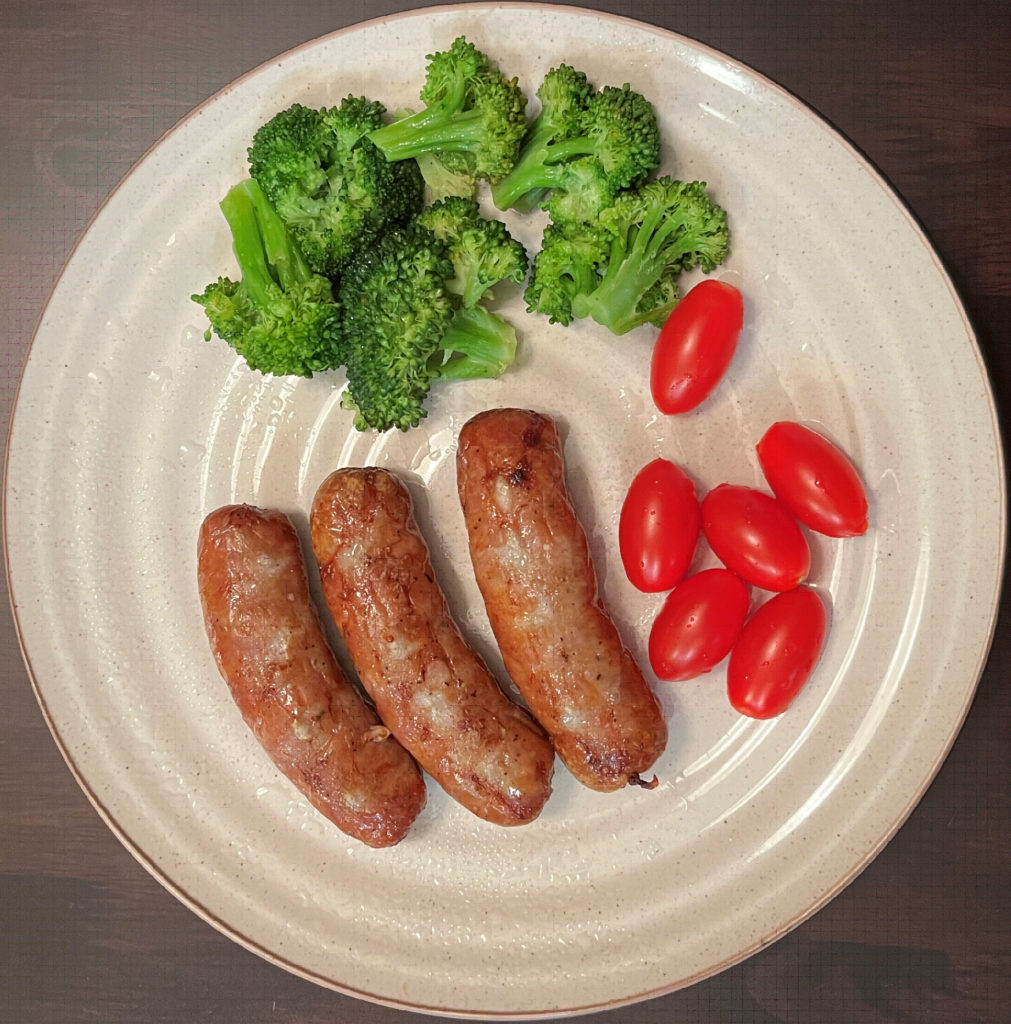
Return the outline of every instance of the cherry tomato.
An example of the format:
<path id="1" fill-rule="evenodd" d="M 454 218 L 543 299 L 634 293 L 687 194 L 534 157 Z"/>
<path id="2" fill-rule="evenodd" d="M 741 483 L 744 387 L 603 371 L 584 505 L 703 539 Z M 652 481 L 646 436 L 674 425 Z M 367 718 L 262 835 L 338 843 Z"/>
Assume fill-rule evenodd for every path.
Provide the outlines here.
<path id="1" fill-rule="evenodd" d="M 747 621 L 731 654 L 727 672 L 728 693 L 731 703 L 739 712 L 754 718 L 765 719 L 777 716 L 787 708 L 809 677 L 820 655 L 827 630 L 827 614 L 824 604 L 816 592 L 805 586 L 776 595 L 759 607 Z"/>
<path id="2" fill-rule="evenodd" d="M 796 422 L 783 421 L 772 424 L 758 443 L 757 452 L 760 464 L 771 489 L 799 520 L 813 530 L 832 537 L 850 537 L 862 534 L 868 529 L 868 501 L 859 475 L 846 455 L 820 434 Z"/>
<path id="3" fill-rule="evenodd" d="M 632 481 L 622 507 L 619 520 L 619 549 L 628 579 L 640 590 L 651 593 L 669 590 L 683 578 L 689 567 L 696 548 L 700 530 L 700 507 L 692 481 L 678 466 L 667 460 L 658 458 L 645 466 Z"/>
<path id="4" fill-rule="evenodd" d="M 753 585 L 772 591 L 786 591 L 798 585 L 807 575 L 810 568 L 810 550 L 803 532 L 786 507 L 773 497 L 755 489 L 739 485 L 721 484 L 708 493 L 702 501 L 702 529 L 710 546 L 719 559 L 731 570 Z"/>
<path id="5" fill-rule="evenodd" d="M 708 279 L 693 287 L 676 306 L 659 333 L 652 357 L 651 372 L 651 390 L 657 409 L 666 414 L 683 413 L 695 408 L 711 393 L 725 373 L 734 355 L 743 323 L 743 300 L 740 291 L 730 284 L 714 279 Z"/>
<path id="6" fill-rule="evenodd" d="M 648 655 L 653 670 L 660 679 L 673 681 L 688 679 L 708 672 L 730 652 L 742 629 L 750 602 L 749 588 L 739 577 L 725 569 L 713 568 L 691 575 L 678 584 L 668 596 L 654 622 L 648 645 Z"/>

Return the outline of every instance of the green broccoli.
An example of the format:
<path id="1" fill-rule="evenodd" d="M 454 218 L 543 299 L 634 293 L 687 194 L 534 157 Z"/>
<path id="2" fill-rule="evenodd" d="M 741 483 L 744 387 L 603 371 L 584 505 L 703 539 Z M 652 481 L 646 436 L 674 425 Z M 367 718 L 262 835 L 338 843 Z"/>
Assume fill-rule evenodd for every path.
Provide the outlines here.
<path id="1" fill-rule="evenodd" d="M 266 199 L 258 184 L 250 178 L 232 187 L 219 204 L 231 230 L 241 278 L 238 284 L 223 276 L 192 298 L 205 309 L 212 331 L 234 348 L 252 368 L 266 374 L 310 376 L 314 373 L 340 366 L 340 311 L 328 279 L 312 272 L 285 226 Z"/>
<path id="2" fill-rule="evenodd" d="M 448 50 L 428 55 L 429 64 L 420 97 L 424 106 L 418 111 L 371 132 L 369 137 L 391 162 L 420 157 L 426 153 L 463 155 L 466 167 L 475 178 L 497 181 L 510 170 L 517 156 L 526 125 L 524 113 L 526 98 L 515 79 L 506 79 L 485 55 L 463 37 L 458 37 Z M 453 168 L 457 174 L 462 169 L 458 163 Z"/>
<path id="3" fill-rule="evenodd" d="M 418 155 L 415 160 L 425 184 L 428 189 L 431 201 L 457 196 L 472 198 L 476 195 L 478 182 L 474 174 L 473 160 L 468 152 L 442 152 L 428 151 Z M 401 108 L 394 113 L 394 120 L 401 120 L 413 114 L 414 110 L 407 108 Z"/>
<path id="4" fill-rule="evenodd" d="M 531 277 L 524 294 L 528 311 L 547 315 L 552 323 L 568 325 L 573 321 L 572 303 L 574 296 L 592 292 L 599 282 L 599 269 L 605 261 L 609 250 L 607 234 L 595 225 L 568 222 L 564 228 L 550 222 L 545 229 L 540 250 L 535 258 Z"/>
<path id="5" fill-rule="evenodd" d="M 511 236 L 502 221 L 482 218 L 477 201 L 461 197 L 449 197 L 433 204 L 418 215 L 416 222 L 431 230 L 446 246 L 454 269 L 454 276 L 446 282 L 447 290 L 460 298 L 464 307 L 473 308 L 497 282 L 507 280 L 522 283 L 526 276 L 528 260 L 526 251 L 522 244 Z"/>
<path id="6" fill-rule="evenodd" d="M 277 114 L 256 132 L 248 152 L 250 171 L 295 238 L 313 270 L 336 279 L 352 255 L 362 247 L 371 244 L 387 226 L 403 223 L 421 208 L 425 190 L 418 167 L 412 160 L 394 165 L 368 140 L 367 134 L 383 124 L 384 106 L 363 97 L 347 96 L 338 107 L 312 109 L 296 103 Z"/>
<path id="7" fill-rule="evenodd" d="M 474 174 L 468 154 L 451 152 L 445 153 L 430 152 L 421 154 L 416 158 L 416 162 L 433 201 L 456 196 L 472 198 L 476 195 L 478 182 Z"/>
<path id="8" fill-rule="evenodd" d="M 511 325 L 481 306 L 463 307 L 447 286 L 457 275 L 451 256 L 451 243 L 439 239 L 433 231 L 416 220 L 390 231 L 349 265 L 341 281 L 339 294 L 344 312 L 342 353 L 349 383 L 341 404 L 355 412 L 354 426 L 360 430 L 410 429 L 427 414 L 424 404 L 434 380 L 498 376 L 515 360 L 516 336 Z"/>
<path id="9" fill-rule="evenodd" d="M 682 182 L 665 176 L 619 196 L 613 206 L 601 213 L 600 224 L 610 238 L 610 247 L 601 280 L 593 292 L 576 294 L 571 304 L 574 317 L 589 316 L 618 335 L 648 322 L 661 327 L 678 301 L 677 275 L 696 266 L 708 273 L 725 258 L 730 243 L 726 212 L 709 198 L 704 181 Z"/>
<path id="10" fill-rule="evenodd" d="M 655 110 L 648 100 L 625 84 L 622 88 L 607 86 L 595 93 L 583 74 L 565 64 L 548 71 L 537 93 L 541 100 L 541 109 L 525 137 L 517 161 L 508 175 L 493 186 L 492 195 L 497 208 L 529 210 L 551 190 L 566 192 L 581 188 L 585 198 L 569 213 L 588 220 L 609 203 L 616 191 L 637 185 L 660 163 L 660 134 Z M 598 192 L 595 203 L 586 203 L 588 184 Z M 594 164 L 598 172 L 590 173 Z"/>
<path id="11" fill-rule="evenodd" d="M 574 318 L 590 317 L 618 336 L 646 323 L 662 326 L 679 299 L 678 278 L 682 271 L 697 267 L 708 273 L 725 258 L 730 243 L 726 212 L 709 198 L 704 182 L 681 182 L 666 176 L 619 194 L 612 205 L 601 212 L 597 225 L 570 223 L 548 225 L 526 294 L 529 311 L 546 313 L 552 321 L 567 324 Z"/>

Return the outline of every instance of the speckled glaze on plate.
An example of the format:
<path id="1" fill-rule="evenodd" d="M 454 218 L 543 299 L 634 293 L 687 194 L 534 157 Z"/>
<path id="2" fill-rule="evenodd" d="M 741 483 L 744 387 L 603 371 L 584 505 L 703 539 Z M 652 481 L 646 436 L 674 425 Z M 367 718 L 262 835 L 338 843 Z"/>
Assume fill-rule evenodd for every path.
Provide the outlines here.
<path id="1" fill-rule="evenodd" d="M 10 436 L 5 494 L 6 556 L 16 620 L 37 694 L 59 745 L 90 799 L 136 857 L 177 896 L 239 943 L 316 982 L 391 1005 L 464 1017 L 552 1016 L 617 1005 L 685 986 L 742 958 L 807 917 L 860 871 L 906 817 L 944 758 L 970 703 L 991 639 L 1004 549 L 1003 465 L 991 394 L 975 341 L 954 290 L 913 219 L 868 164 L 794 97 L 723 55 L 659 29 L 568 7 L 461 5 L 382 19 L 307 44 L 250 73 L 187 117 L 130 173 L 83 237 L 54 292 L 30 352 Z M 722 669 L 694 682 L 658 685 L 671 731 L 656 790 L 598 794 L 580 788 L 559 766 L 555 793 L 537 823 L 509 831 L 479 822 L 434 788 L 413 833 L 396 849 L 375 852 L 338 833 L 280 777 L 244 725 L 212 663 L 195 589 L 195 538 L 203 515 L 223 503 L 243 500 L 288 511 L 303 530 L 314 489 L 337 465 L 387 465 L 408 480 L 445 589 L 467 633 L 501 672 L 470 569 L 452 467 L 457 430 L 476 410 L 509 403 L 553 413 L 563 425 L 571 490 L 589 531 L 604 593 L 629 644 L 644 663 L 648 627 L 661 599 L 637 594 L 623 579 L 614 538 L 623 488 L 642 464 L 660 454 L 682 463 L 702 489 L 726 480 L 760 484 L 753 444 L 774 419 L 795 418 L 825 431 L 854 457 L 872 493 L 872 530 L 855 541 L 814 540 L 813 582 L 832 607 L 832 632 L 815 676 L 787 715 L 765 724 L 737 717 L 726 701 Z M 232 265 L 229 236 L 214 204 L 244 172 L 244 150 L 255 127 L 288 102 L 331 103 L 352 91 L 382 98 L 392 109 L 414 100 L 428 53 L 464 33 L 534 91 L 543 71 L 565 59 L 602 84 L 629 82 L 657 102 L 665 138 L 663 171 L 705 179 L 732 217 L 734 253 L 720 272 L 746 294 L 746 329 L 730 374 L 702 409 L 674 420 L 656 415 L 646 387 L 652 328 L 614 340 L 590 323 L 565 330 L 524 314 L 518 293 L 503 299 L 523 338 L 519 364 L 500 380 L 437 388 L 424 426 L 408 434 L 358 435 L 339 404 L 341 377 L 269 380 L 248 372 L 221 342 L 204 343 L 200 310 L 187 297 Z M 506 218 L 532 248 L 543 220 Z"/>

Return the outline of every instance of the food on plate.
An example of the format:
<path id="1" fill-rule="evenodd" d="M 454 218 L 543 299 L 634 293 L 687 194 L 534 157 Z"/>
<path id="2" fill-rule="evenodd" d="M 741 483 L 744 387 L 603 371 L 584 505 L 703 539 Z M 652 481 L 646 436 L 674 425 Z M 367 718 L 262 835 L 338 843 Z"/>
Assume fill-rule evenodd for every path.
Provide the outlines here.
<path id="1" fill-rule="evenodd" d="M 771 591 L 784 591 L 794 588 L 807 577 L 811 562 L 810 548 L 802 530 L 790 512 L 776 498 L 750 487 L 725 483 L 710 490 L 702 500 L 702 530 L 712 550 L 725 566 L 753 585 Z"/>
<path id="2" fill-rule="evenodd" d="M 492 197 L 498 209 L 531 211 L 551 193 L 546 205 L 552 215 L 567 219 L 591 220 L 612 202 L 618 190 L 638 184 L 660 164 L 660 135 L 655 110 L 646 98 L 629 87 L 606 86 L 598 91 L 589 83 L 585 74 L 564 63 L 548 71 L 536 92 L 541 108 L 526 131 L 517 161 L 509 173 L 492 187 Z"/>
<path id="3" fill-rule="evenodd" d="M 757 445 L 759 462 L 772 491 L 800 522 L 819 533 L 838 538 L 858 536 L 866 532 L 868 525 L 868 500 L 862 481 L 851 461 L 841 450 L 821 434 L 796 422 L 780 420 L 767 430 Z"/>
<path id="4" fill-rule="evenodd" d="M 333 473 L 319 486 L 311 510 L 311 539 L 320 570 L 324 596 L 365 689 L 374 700 L 381 719 L 445 791 L 479 817 L 499 825 L 520 825 L 536 819 L 550 793 L 555 753 L 541 726 L 504 694 L 478 654 L 463 639 L 437 583 L 425 543 L 416 526 L 409 492 L 396 476 L 379 468 L 344 468 Z"/>
<path id="5" fill-rule="evenodd" d="M 759 607 L 746 622 L 730 656 L 727 673 L 728 696 L 733 706 L 741 713 L 759 719 L 773 718 L 785 711 L 808 679 L 821 653 L 827 631 L 827 611 L 819 595 L 808 586 L 775 595 Z"/>
<path id="6" fill-rule="evenodd" d="M 618 531 L 619 549 L 627 577 L 634 586 L 645 592 L 669 591 L 686 575 L 693 558 L 700 533 L 701 511 L 693 482 L 682 469 L 669 460 L 658 458 L 646 465 L 633 479 L 620 510 Z"/>
<path id="7" fill-rule="evenodd" d="M 233 504 L 213 511 L 203 520 L 198 539 L 198 585 L 206 629 L 215 660 L 246 723 L 277 766 L 319 811 L 346 833 L 373 847 L 390 847 L 402 839 L 426 802 L 425 783 L 417 765 L 352 686 L 337 664 L 310 597 L 298 536 L 289 519 L 280 512 Z"/>
<path id="8" fill-rule="evenodd" d="M 668 732 L 662 710 L 602 604 L 585 534 L 566 492 L 561 442 L 556 424 L 548 416 L 521 409 L 493 409 L 471 418 L 461 430 L 457 455 L 457 480 L 475 573 L 506 668 L 536 718 L 546 728 L 561 759 L 578 780 L 592 789 L 610 792 L 628 784 L 644 784 L 641 777 L 664 751 Z"/>
<path id="9" fill-rule="evenodd" d="M 650 387 L 656 407 L 665 414 L 684 413 L 697 407 L 708 397 L 726 373 L 736 350 L 743 323 L 743 300 L 739 290 L 727 282 L 711 279 L 696 284 L 677 304 L 662 327 L 655 343 L 651 364 Z"/>
<path id="10" fill-rule="evenodd" d="M 481 216 L 476 187 L 484 181 L 499 209 L 529 212 L 541 204 L 551 215 L 525 293 L 528 308 L 564 325 L 588 316 L 618 335 L 644 324 L 662 325 L 678 301 L 680 272 L 696 267 L 708 272 L 724 259 L 730 243 L 726 212 L 708 196 L 705 183 L 648 178 L 660 164 L 661 138 L 654 105 L 628 84 L 596 88 L 570 64 L 559 64 L 546 73 L 537 91 L 540 111 L 528 122 L 524 89 L 462 35 L 446 49 L 429 54 L 419 110 L 398 110 L 389 121 L 383 102 L 350 93 L 336 106 L 314 108 L 295 101 L 256 129 L 247 151 L 250 178 L 231 189 L 221 204 L 232 230 L 242 278 L 238 284 L 223 276 L 192 298 L 205 308 L 212 332 L 231 344 L 253 369 L 265 374 L 305 376 L 344 367 L 348 384 L 341 399 L 357 430 L 413 429 L 427 413 L 425 402 L 434 381 L 497 377 L 515 362 L 516 329 L 486 305 L 489 292 L 500 281 L 527 282 L 528 253 L 499 220 Z"/>
<path id="11" fill-rule="evenodd" d="M 465 308 L 474 308 L 498 283 L 508 280 L 520 285 L 526 277 L 528 258 L 524 245 L 510 235 L 504 224 L 499 220 L 482 216 L 477 202 L 469 198 L 453 196 L 432 203 L 417 216 L 417 223 L 428 229 L 446 246 L 454 275 L 446 281 L 446 290 L 457 297 Z"/>
<path id="12" fill-rule="evenodd" d="M 414 162 L 391 164 L 366 136 L 383 125 L 384 105 L 363 97 L 347 96 L 337 107 L 315 109 L 296 103 L 276 114 L 256 131 L 248 151 L 250 173 L 286 225 L 314 271 L 335 280 L 354 253 L 374 243 L 386 228 L 400 224 L 421 210 L 424 200 L 424 183 Z"/>
<path id="13" fill-rule="evenodd" d="M 341 352 L 349 380 L 342 404 L 355 412 L 354 426 L 359 429 L 413 428 L 427 413 L 425 402 L 434 381 L 499 376 L 515 359 L 517 341 L 514 327 L 478 301 L 500 280 L 521 275 L 526 262 L 525 252 L 513 245 L 506 229 L 487 226 L 471 199 L 448 200 L 449 207 L 431 208 L 407 225 L 387 232 L 376 245 L 364 251 L 348 265 L 337 292 L 343 309 Z"/>
<path id="14" fill-rule="evenodd" d="M 683 182 L 664 176 L 619 193 L 612 204 L 602 209 L 594 222 L 553 219 L 545 230 L 525 294 L 529 311 L 547 314 L 552 322 L 566 324 L 588 316 L 618 336 L 646 323 L 662 327 L 679 300 L 679 274 L 696 266 L 708 273 L 724 260 L 730 244 L 726 212 L 708 195 L 704 181 Z"/>
<path id="15" fill-rule="evenodd" d="M 508 79 L 485 54 L 461 36 L 454 40 L 449 49 L 427 55 L 428 65 L 420 96 L 423 107 L 417 111 L 371 132 L 369 137 L 391 162 L 415 158 L 424 154 L 455 154 L 477 179 L 496 181 L 509 172 L 515 162 L 526 126 L 525 111 L 526 97 L 515 78 Z"/>
<path id="16" fill-rule="evenodd" d="M 749 609 L 750 595 L 748 586 L 735 574 L 724 568 L 711 568 L 689 576 L 678 583 L 667 597 L 655 620 L 650 634 L 648 648 L 650 663 L 658 678 L 669 681 L 686 680 L 708 672 L 728 655 L 739 637 Z"/>
<path id="17" fill-rule="evenodd" d="M 248 179 L 231 188 L 219 205 L 230 227 L 241 277 L 238 283 L 222 276 L 191 298 L 205 309 L 212 331 L 234 348 L 251 368 L 264 373 L 310 377 L 316 372 L 339 367 L 340 312 L 329 279 L 312 271 L 294 240 L 254 180 Z"/>

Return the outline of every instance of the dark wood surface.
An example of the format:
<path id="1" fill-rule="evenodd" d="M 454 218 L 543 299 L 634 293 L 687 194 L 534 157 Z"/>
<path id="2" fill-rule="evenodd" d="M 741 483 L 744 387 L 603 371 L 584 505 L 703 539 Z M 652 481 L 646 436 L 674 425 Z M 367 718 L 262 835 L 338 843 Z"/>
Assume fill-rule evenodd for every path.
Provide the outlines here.
<path id="1" fill-rule="evenodd" d="M 1000 406 L 1011 403 L 1011 21 L 1005 2 L 710 0 L 612 2 L 589 5 L 661 25 L 724 51 L 798 94 L 855 143 L 887 177 L 926 229 L 969 310 Z M 1006 600 L 975 703 L 947 761 L 909 820 L 872 864 L 834 901 L 783 939 L 742 964 L 685 991 L 585 1020 L 725 1024 L 838 1024 L 1004 1022 L 1011 1006 L 1011 904 L 1009 802 L 1011 619 Z M 0 626 L 0 1021 L 23 1024 L 72 1022 L 400 1022 L 431 1019 L 354 1001 L 296 978 L 242 949 L 187 910 L 140 867 L 107 829 L 73 780 L 45 726 L 22 664 L 7 610 Z M 99 204 L 140 155 L 189 110 L 238 75 L 294 45 L 358 21 L 408 6 L 391 0 L 229 2 L 86 0 L 8 0 L 0 12 L 0 172 L 4 191 L 0 217 L 5 376 L 0 374 L 5 422 L 34 325 L 65 258 Z"/>

